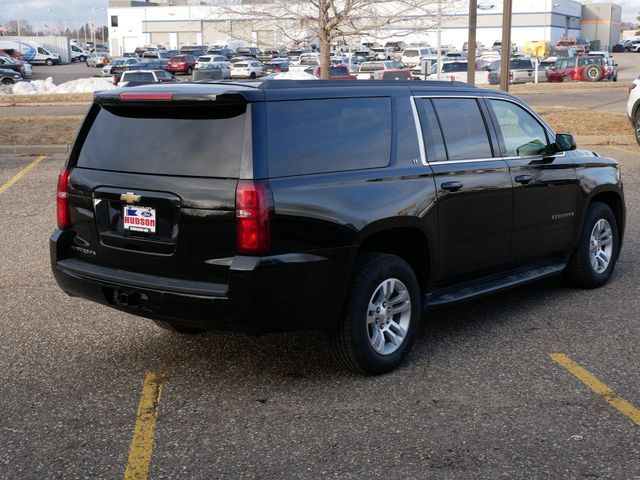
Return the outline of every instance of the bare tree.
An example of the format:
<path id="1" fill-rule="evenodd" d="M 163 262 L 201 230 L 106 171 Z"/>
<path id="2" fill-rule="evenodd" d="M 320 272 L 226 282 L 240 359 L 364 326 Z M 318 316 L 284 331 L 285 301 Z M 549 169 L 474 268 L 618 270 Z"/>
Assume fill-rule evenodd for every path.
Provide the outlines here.
<path id="1" fill-rule="evenodd" d="M 290 43 L 304 43 L 317 39 L 320 49 L 321 78 L 325 79 L 329 78 L 330 55 L 331 45 L 339 40 L 364 36 L 380 38 L 402 36 L 417 31 L 434 29 L 444 17 L 437 14 L 439 5 L 442 15 L 449 13 L 460 4 L 462 0 L 399 0 L 393 1 L 367 0 L 245 0 L 238 3 L 225 3 L 211 8 L 211 17 L 220 18 L 221 14 L 227 16 L 231 25 L 235 22 L 250 22 L 258 28 L 276 32 Z M 229 31 L 233 38 L 247 39 L 239 35 L 230 26 Z"/>

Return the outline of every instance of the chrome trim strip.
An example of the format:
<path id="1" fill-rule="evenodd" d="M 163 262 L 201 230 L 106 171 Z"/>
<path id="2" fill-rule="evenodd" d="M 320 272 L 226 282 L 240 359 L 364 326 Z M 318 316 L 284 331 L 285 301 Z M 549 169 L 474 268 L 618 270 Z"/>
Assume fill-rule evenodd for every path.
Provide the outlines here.
<path id="1" fill-rule="evenodd" d="M 429 165 L 434 166 L 434 165 L 457 164 L 463 163 L 482 162 L 516 160 L 528 160 L 543 157 L 535 155 L 537 156 L 508 157 L 495 157 L 479 159 L 450 160 L 446 161 L 429 162 Z M 566 152 L 561 152 L 555 155 L 551 155 L 544 158 L 555 158 L 564 157 L 566 154 Z"/>
<path id="2" fill-rule="evenodd" d="M 424 141 L 421 125 L 415 101 L 415 97 L 411 96 L 410 98 L 410 102 L 413 114 L 415 127 L 418 140 L 421 162 L 423 166 L 428 166 Z"/>

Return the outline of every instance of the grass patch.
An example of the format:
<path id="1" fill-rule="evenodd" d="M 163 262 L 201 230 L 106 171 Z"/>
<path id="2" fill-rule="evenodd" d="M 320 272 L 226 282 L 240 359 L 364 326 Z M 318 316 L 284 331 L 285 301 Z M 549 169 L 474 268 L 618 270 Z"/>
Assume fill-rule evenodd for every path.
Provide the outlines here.
<path id="1" fill-rule="evenodd" d="M 549 124 L 553 129 L 559 132 L 570 133 L 576 135 L 596 135 L 605 137 L 613 135 L 618 135 L 633 134 L 628 120 L 626 116 L 622 114 L 591 110 L 544 106 L 534 108 Z"/>
<path id="2" fill-rule="evenodd" d="M 3 118 L 2 122 L 3 144 L 8 145 L 65 145 L 71 143 L 84 117 L 79 115 L 77 116 L 36 116 Z"/>

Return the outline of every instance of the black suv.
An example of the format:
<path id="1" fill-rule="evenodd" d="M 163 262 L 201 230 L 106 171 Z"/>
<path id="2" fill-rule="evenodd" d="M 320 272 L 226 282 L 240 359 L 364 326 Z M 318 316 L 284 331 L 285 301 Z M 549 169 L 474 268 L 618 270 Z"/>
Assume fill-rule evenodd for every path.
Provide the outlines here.
<path id="1" fill-rule="evenodd" d="M 611 276 L 622 241 L 626 214 L 620 170 L 616 161 L 576 149 L 571 135 L 556 134 L 524 102 L 507 94 L 448 82 L 270 80 L 265 82 L 162 85 L 98 92 L 58 180 L 57 228 L 50 241 L 53 274 L 63 291 L 154 320 L 161 327 L 180 333 L 196 333 L 212 329 L 235 329 L 253 333 L 297 329 L 327 329 L 335 356 L 348 368 L 375 374 L 393 370 L 410 350 L 425 308 L 449 304 L 564 272 L 571 283 L 586 288 L 602 286 Z"/>

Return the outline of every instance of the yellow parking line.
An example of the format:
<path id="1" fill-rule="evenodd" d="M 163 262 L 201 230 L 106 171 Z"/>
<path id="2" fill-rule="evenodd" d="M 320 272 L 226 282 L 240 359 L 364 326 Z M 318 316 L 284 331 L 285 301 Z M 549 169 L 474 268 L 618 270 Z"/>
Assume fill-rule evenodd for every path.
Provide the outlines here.
<path id="1" fill-rule="evenodd" d="M 163 376 L 148 371 L 145 376 L 136 418 L 133 437 L 131 443 L 128 460 L 124 475 L 124 480 L 136 480 L 147 479 L 151 460 L 155 430 L 163 384 Z"/>
<path id="2" fill-rule="evenodd" d="M 8 181 L 1 186 L 0 187 L 0 194 L 4 193 L 8 189 L 17 182 L 32 169 L 44 160 L 47 156 L 39 156 L 33 161 L 28 165 L 21 170 L 13 177 Z"/>
<path id="3" fill-rule="evenodd" d="M 555 361 L 566 369 L 576 377 L 590 389 L 608 403 L 636 424 L 640 426 L 640 411 L 628 402 L 616 395 L 613 390 L 589 372 L 566 355 L 561 353 L 554 353 L 549 356 Z"/>

